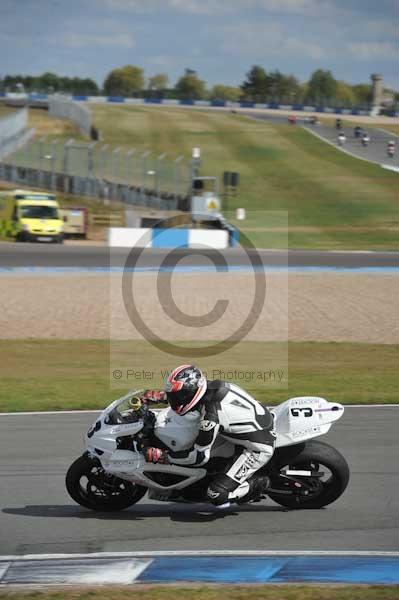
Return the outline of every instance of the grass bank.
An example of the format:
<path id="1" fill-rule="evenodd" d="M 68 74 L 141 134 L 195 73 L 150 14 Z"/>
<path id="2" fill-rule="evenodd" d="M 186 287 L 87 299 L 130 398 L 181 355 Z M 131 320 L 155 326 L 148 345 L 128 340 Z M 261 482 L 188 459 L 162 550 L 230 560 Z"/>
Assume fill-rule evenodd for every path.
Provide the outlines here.
<path id="1" fill-rule="evenodd" d="M 40 589 L 34 592 L 25 590 L 11 591 L 6 590 L 0 591 L 0 597 L 9 600 L 18 600 L 22 598 L 26 600 L 185 600 L 189 598 L 193 600 L 395 600 L 399 598 L 399 586 L 346 586 L 258 585 L 249 586 L 213 585 L 198 586 L 194 584 L 189 586 L 140 586 L 135 589 L 131 587 L 109 587 L 81 589 L 71 588 L 51 591 Z"/>
<path id="2" fill-rule="evenodd" d="M 266 211 L 287 211 L 289 220 L 288 243 L 291 248 L 362 249 L 399 249 L 399 191 L 397 174 L 349 156 L 319 140 L 302 128 L 247 118 L 237 114 L 172 108 L 97 105 L 92 107 L 95 125 L 100 129 L 105 142 L 117 145 L 126 150 L 134 146 L 138 151 L 150 150 L 156 154 L 166 152 L 171 159 L 182 153 L 189 159 L 193 147 L 200 146 L 202 154 L 202 174 L 221 175 L 225 170 L 241 172 L 241 183 L 237 197 L 230 200 L 228 206 L 230 210 L 243 206 L 247 208 L 247 220 L 238 224 L 244 232 L 251 230 L 251 237 L 261 247 L 281 247 L 285 245 L 287 232 L 269 221 Z"/>
<path id="3" fill-rule="evenodd" d="M 136 184 L 141 185 L 142 161 L 138 156 L 145 151 L 151 151 L 151 158 L 167 153 L 162 165 L 171 164 L 178 155 L 184 155 L 188 162 L 193 147 L 200 146 L 202 154 L 201 174 L 221 176 L 224 170 L 240 172 L 241 180 L 237 196 L 224 203 L 223 212 L 235 224 L 259 247 L 289 248 L 320 249 L 399 249 L 399 190 L 397 174 L 347 155 L 321 141 L 300 127 L 258 120 L 227 112 L 192 110 L 165 106 L 157 107 L 118 105 L 92 105 L 94 123 L 101 133 L 101 142 L 97 148 L 109 143 L 109 149 L 120 147 L 119 157 L 132 148 L 137 150 L 131 168 Z M 46 141 L 40 146 L 46 155 L 53 152 L 52 142 L 58 139 L 56 161 L 60 169 L 62 162 L 62 145 L 70 138 L 83 142 L 88 142 L 72 124 L 65 120 L 52 118 L 44 111 L 30 110 L 30 125 L 36 128 L 38 138 L 45 135 Z M 69 154 L 79 172 L 83 176 L 87 171 L 84 152 L 75 151 Z M 285 211 L 288 216 L 288 227 L 275 222 L 269 211 Z M 236 207 L 246 207 L 247 217 L 246 221 L 235 222 L 234 216 Z M 37 162 L 39 144 L 33 144 L 30 158 L 17 154 L 22 159 Z M 115 170 L 114 159 L 108 154 L 106 172 Z M 125 164 L 122 160 L 118 168 L 125 177 Z"/>
<path id="4" fill-rule="evenodd" d="M 109 344 L 105 341 L 1 340 L 0 345 L 0 411 L 5 412 L 41 410 L 95 409 L 102 408 L 129 388 L 115 389 L 110 388 Z M 288 343 L 289 371 L 288 386 L 269 386 L 255 379 L 237 381 L 257 398 L 269 405 L 279 403 L 291 396 L 318 395 L 343 403 L 398 403 L 399 375 L 398 368 L 399 346 L 345 343 Z M 137 373 L 143 369 L 161 372 L 166 369 L 171 369 L 184 359 L 159 354 L 146 342 L 135 342 L 134 353 L 130 366 Z M 251 364 L 265 354 L 280 350 L 278 345 L 249 342 L 236 347 L 237 361 L 241 357 L 243 362 Z M 219 368 L 223 367 L 223 354 L 216 357 L 195 360 L 201 367 L 210 371 L 211 366 Z M 130 388 L 150 387 L 159 384 L 160 380 L 140 380 L 136 377 L 129 379 Z"/>

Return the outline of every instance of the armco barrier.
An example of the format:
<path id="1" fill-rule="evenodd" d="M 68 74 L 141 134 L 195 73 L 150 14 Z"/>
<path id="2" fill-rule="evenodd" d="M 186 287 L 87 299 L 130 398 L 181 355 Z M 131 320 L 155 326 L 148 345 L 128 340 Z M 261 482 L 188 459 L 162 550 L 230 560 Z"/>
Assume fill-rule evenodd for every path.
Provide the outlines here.
<path id="1" fill-rule="evenodd" d="M 219 249 L 223 249 L 229 247 L 229 232 L 225 230 L 187 229 L 179 229 L 171 228 L 167 229 L 155 228 L 119 228 L 111 227 L 108 231 L 108 246 L 113 247 L 122 247 L 161 248 L 193 248 L 197 247 Z"/>

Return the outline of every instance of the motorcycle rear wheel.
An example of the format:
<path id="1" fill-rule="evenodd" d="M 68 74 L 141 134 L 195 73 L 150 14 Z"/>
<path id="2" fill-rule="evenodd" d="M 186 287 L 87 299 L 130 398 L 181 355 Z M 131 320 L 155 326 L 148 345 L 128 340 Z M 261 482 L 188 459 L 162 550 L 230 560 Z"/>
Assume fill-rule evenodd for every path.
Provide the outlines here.
<path id="1" fill-rule="evenodd" d="M 319 441 L 312 440 L 307 442 L 304 447 L 295 457 L 290 459 L 288 463 L 284 461 L 276 465 L 279 471 L 286 467 L 300 469 L 306 469 L 323 472 L 323 466 L 328 475 L 326 479 L 315 480 L 315 492 L 309 496 L 293 495 L 281 495 L 274 493 L 268 494 L 270 498 L 279 504 L 288 508 L 297 509 L 318 509 L 330 504 L 339 498 L 345 490 L 348 484 L 350 474 L 348 465 L 345 459 L 334 447 Z M 309 481 L 306 477 L 304 479 L 305 484 Z"/>
<path id="2" fill-rule="evenodd" d="M 88 509 L 105 512 L 122 510 L 136 503 L 145 495 L 147 488 L 140 486 L 110 475 L 106 474 L 102 468 L 100 461 L 85 454 L 73 462 L 66 475 L 66 487 L 69 494 L 74 501 Z"/>

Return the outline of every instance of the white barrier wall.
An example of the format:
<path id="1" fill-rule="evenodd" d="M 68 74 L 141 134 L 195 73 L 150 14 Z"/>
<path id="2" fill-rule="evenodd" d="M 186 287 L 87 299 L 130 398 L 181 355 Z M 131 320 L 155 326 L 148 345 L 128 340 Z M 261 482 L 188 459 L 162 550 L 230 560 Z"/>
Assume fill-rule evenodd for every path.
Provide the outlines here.
<path id="1" fill-rule="evenodd" d="M 79 103 L 63 97 L 61 96 L 49 96 L 49 112 L 52 116 L 64 118 L 70 120 L 76 124 L 84 135 L 90 136 L 91 126 L 91 118 L 92 120 L 91 112 L 87 107 Z"/>
<path id="2" fill-rule="evenodd" d="M 217 249 L 223 249 L 229 247 L 229 238 L 228 231 L 224 230 L 212 230 L 198 229 L 194 229 L 189 231 L 189 247 L 196 247 L 205 246 Z"/>
<path id="3" fill-rule="evenodd" d="M 28 130 L 28 112 L 26 108 L 23 108 L 8 116 L 0 119 L 0 157 L 1 159 L 14 152 L 20 147 L 24 145 L 34 133 L 34 130 Z"/>
<path id="4" fill-rule="evenodd" d="M 9 115 L 0 119 L 0 139 L 6 140 L 22 132 L 27 128 L 28 124 L 28 112 L 26 108 L 24 108 Z"/>
<path id="5" fill-rule="evenodd" d="M 108 247 L 139 247 L 150 248 L 152 245 L 152 238 L 151 229 L 141 228 L 118 228 L 114 227 L 108 229 Z"/>
<path id="6" fill-rule="evenodd" d="M 167 248 L 204 248 L 223 249 L 229 247 L 229 234 L 227 230 L 187 229 L 129 228 L 114 228 L 108 228 L 108 246 L 115 247 Z"/>

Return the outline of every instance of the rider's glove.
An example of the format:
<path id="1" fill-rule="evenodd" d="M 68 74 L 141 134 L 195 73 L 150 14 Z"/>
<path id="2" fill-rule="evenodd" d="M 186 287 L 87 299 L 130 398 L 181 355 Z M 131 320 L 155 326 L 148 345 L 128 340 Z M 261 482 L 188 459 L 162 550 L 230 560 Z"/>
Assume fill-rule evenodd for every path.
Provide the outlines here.
<path id="1" fill-rule="evenodd" d="M 166 394 L 164 391 L 152 390 L 145 390 L 142 397 L 142 401 L 145 403 L 154 402 L 154 403 L 158 402 L 162 402 L 166 400 Z"/>
<path id="2" fill-rule="evenodd" d="M 164 464 L 168 462 L 167 452 L 161 449 L 153 447 L 147 447 L 144 451 L 144 455 L 146 462 Z"/>

